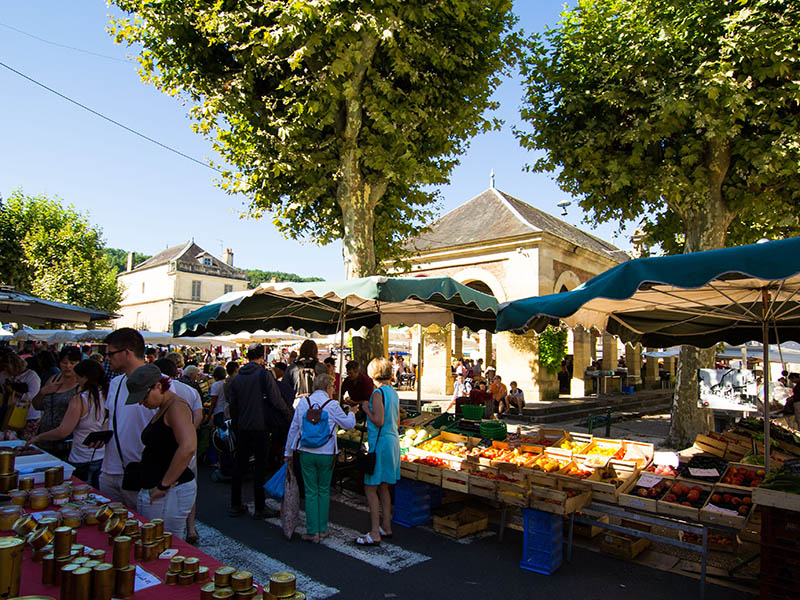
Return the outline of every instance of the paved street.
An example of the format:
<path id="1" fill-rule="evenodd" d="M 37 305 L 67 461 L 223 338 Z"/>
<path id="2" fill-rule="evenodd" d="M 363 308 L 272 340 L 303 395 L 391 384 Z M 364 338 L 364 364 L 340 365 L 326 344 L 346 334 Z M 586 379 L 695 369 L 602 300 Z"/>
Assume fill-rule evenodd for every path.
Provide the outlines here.
<path id="1" fill-rule="evenodd" d="M 380 548 L 359 548 L 352 544 L 352 537 L 368 528 L 368 515 L 361 497 L 351 492 L 336 492 L 331 508 L 331 537 L 320 545 L 299 541 L 287 542 L 283 537 L 278 519 L 256 522 L 246 517 L 235 519 L 227 517 L 229 490 L 228 484 L 210 482 L 209 468 L 201 468 L 199 479 L 200 499 L 197 512 L 201 537 L 200 548 L 224 563 L 253 571 L 258 582 L 267 581 L 269 574 L 278 570 L 288 570 L 298 575 L 298 587 L 314 599 L 331 597 L 354 599 L 398 598 L 431 599 L 467 597 L 519 599 L 548 597 L 581 600 L 698 598 L 699 584 L 694 579 L 629 563 L 576 547 L 571 562 L 549 577 L 521 570 L 518 566 L 522 551 L 522 533 L 508 529 L 502 542 L 498 540 L 497 529 L 457 541 L 441 536 L 428 527 L 404 528 L 396 525 L 391 545 L 385 541 Z M 753 599 L 752 595 L 709 584 L 706 599 Z"/>

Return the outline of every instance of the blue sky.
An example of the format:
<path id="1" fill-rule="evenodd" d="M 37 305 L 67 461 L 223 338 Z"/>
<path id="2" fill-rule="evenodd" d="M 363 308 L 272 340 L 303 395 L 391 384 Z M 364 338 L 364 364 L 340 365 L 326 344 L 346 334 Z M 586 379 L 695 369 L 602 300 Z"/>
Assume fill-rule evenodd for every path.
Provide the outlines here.
<path id="1" fill-rule="evenodd" d="M 118 128 L 0 67 L 0 193 L 4 196 L 21 187 L 26 193 L 56 196 L 88 213 L 92 222 L 101 225 L 108 245 L 152 254 L 193 237 L 197 243 L 218 256 L 223 246 L 233 248 L 236 266 L 286 271 L 332 279 L 344 278 L 340 243 L 324 247 L 283 239 L 268 219 L 248 220 L 238 218 L 247 201 L 241 196 L 229 196 L 214 185 L 215 173 Z M 100 1 L 33 0 L 18 2 L 4 1 L 0 13 L 0 61 L 79 102 L 169 146 L 200 159 L 214 156 L 209 143 L 191 131 L 186 106 L 140 81 L 133 62 L 125 60 L 128 49 L 114 44 L 106 29 L 110 8 Z M 518 121 L 522 92 L 518 78 L 505 81 L 495 96 L 502 105 L 498 113 L 506 122 L 503 130 L 476 137 L 453 174 L 449 185 L 440 187 L 442 213 L 453 209 L 488 188 L 490 169 L 495 171 L 496 187 L 552 214 L 560 214 L 556 203 L 568 198 L 547 175 L 524 173 L 522 167 L 536 157 L 519 146 L 510 129 Z M 515 0 L 515 8 L 525 31 L 538 31 L 557 22 L 562 0 Z M 612 241 L 614 226 L 604 225 L 595 230 L 582 222 L 583 213 L 573 203 L 565 220 L 627 249 L 630 242 L 621 238 Z M 17 32 L 9 26 L 56 43 L 116 58 L 109 59 L 48 44 Z"/>

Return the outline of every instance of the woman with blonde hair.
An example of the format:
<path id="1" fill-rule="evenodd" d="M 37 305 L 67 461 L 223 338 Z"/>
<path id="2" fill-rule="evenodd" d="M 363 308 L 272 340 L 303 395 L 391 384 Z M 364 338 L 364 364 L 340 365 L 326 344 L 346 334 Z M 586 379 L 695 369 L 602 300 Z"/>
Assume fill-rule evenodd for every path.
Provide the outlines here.
<path id="1" fill-rule="evenodd" d="M 355 544 L 363 546 L 375 546 L 380 545 L 382 538 L 390 538 L 392 534 L 391 525 L 392 513 L 389 486 L 395 484 L 400 478 L 400 450 L 398 430 L 399 410 L 399 398 L 396 391 L 391 384 L 392 378 L 392 365 L 388 359 L 381 357 L 372 360 L 368 365 L 367 373 L 373 380 L 376 387 L 369 400 L 362 403 L 362 408 L 367 416 L 368 440 L 369 450 L 376 453 L 375 467 L 372 474 L 365 474 L 364 481 L 365 493 L 370 511 L 371 527 L 369 532 L 355 539 Z"/>

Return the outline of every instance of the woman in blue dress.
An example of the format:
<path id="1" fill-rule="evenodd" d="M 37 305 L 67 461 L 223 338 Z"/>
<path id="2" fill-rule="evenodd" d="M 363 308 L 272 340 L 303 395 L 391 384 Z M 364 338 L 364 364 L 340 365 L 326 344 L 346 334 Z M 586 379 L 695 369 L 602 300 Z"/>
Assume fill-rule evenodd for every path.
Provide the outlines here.
<path id="1" fill-rule="evenodd" d="M 382 538 L 390 538 L 392 534 L 391 524 L 392 514 L 389 485 L 395 484 L 400 478 L 400 450 L 398 430 L 399 410 L 399 399 L 397 393 L 391 384 L 392 376 L 392 366 L 388 359 L 381 357 L 372 360 L 368 365 L 367 374 L 373 379 L 376 387 L 369 400 L 362 403 L 362 408 L 367 416 L 368 442 L 370 451 L 374 450 L 376 454 L 376 464 L 373 474 L 364 476 L 365 493 L 369 507 L 371 522 L 371 531 L 357 538 L 354 543 L 365 546 L 375 546 L 381 543 Z"/>

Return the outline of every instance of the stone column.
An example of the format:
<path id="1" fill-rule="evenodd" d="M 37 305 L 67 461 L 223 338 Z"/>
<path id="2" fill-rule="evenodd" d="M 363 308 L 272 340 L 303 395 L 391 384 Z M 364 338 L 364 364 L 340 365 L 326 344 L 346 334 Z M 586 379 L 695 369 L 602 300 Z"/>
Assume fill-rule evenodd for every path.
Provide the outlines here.
<path id="1" fill-rule="evenodd" d="M 593 341 L 592 334 L 579 326 L 572 330 L 573 336 L 573 371 L 570 386 L 570 394 L 572 398 L 586 397 L 586 383 L 584 377 L 585 371 L 590 364 L 591 355 L 590 346 Z"/>
<path id="2" fill-rule="evenodd" d="M 452 345 L 453 351 L 453 356 L 459 360 L 463 358 L 463 329 L 452 323 L 453 337 Z"/>
<path id="3" fill-rule="evenodd" d="M 607 371 L 613 371 L 618 367 L 617 348 L 617 341 L 615 337 L 609 334 L 602 334 L 602 341 L 603 352 L 602 363 L 602 370 Z"/>
<path id="4" fill-rule="evenodd" d="M 598 335 L 594 331 L 590 331 L 589 334 L 591 338 L 590 341 L 590 364 L 597 360 L 597 345 L 596 343 Z"/>
<path id="5" fill-rule="evenodd" d="M 535 334 L 516 335 L 503 331 L 495 336 L 497 351 L 498 372 L 502 377 L 503 382 L 507 385 L 512 381 L 516 381 L 519 388 L 523 390 L 526 403 L 558 399 L 558 381 L 556 376 L 549 373 L 545 369 L 540 367 L 538 357 L 538 341 Z"/>
<path id="6" fill-rule="evenodd" d="M 628 385 L 631 386 L 637 385 L 641 383 L 641 367 L 642 363 L 641 358 L 641 345 L 637 343 L 635 345 L 628 343 L 625 348 L 626 364 L 628 371 Z"/>
<path id="7" fill-rule="evenodd" d="M 479 352 L 484 361 L 484 369 L 495 365 L 492 357 L 493 353 L 492 342 L 492 334 L 485 330 L 481 330 L 479 334 L 480 338 L 479 345 Z"/>
<path id="8" fill-rule="evenodd" d="M 645 388 L 650 389 L 654 389 L 660 387 L 660 381 L 658 365 L 658 358 L 654 357 L 646 357 L 647 359 L 645 373 Z M 648 348 L 647 351 L 656 351 L 656 349 Z"/>
<path id="9" fill-rule="evenodd" d="M 451 335 L 436 326 L 432 326 L 425 331 L 423 354 L 424 373 L 422 380 L 422 392 L 427 394 L 444 395 L 452 394 L 451 359 Z"/>

